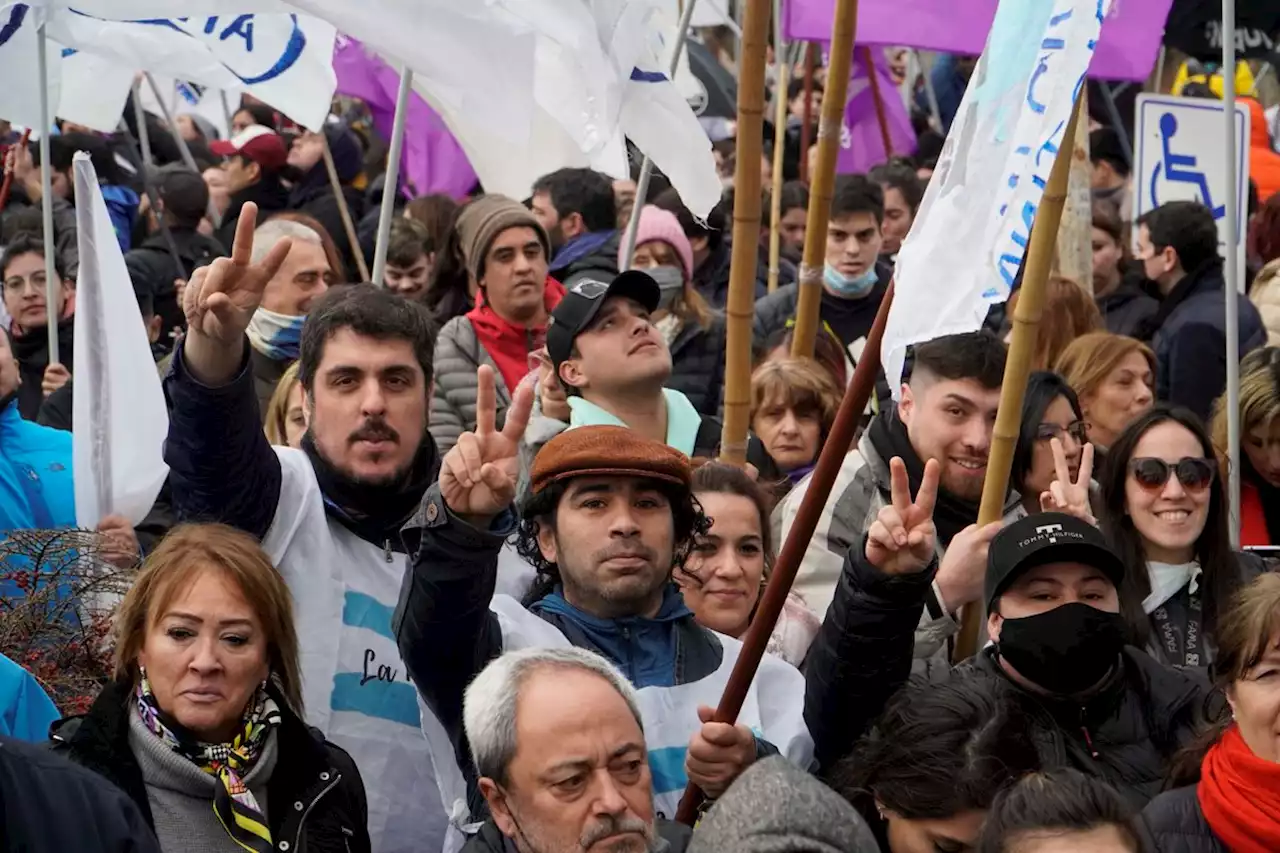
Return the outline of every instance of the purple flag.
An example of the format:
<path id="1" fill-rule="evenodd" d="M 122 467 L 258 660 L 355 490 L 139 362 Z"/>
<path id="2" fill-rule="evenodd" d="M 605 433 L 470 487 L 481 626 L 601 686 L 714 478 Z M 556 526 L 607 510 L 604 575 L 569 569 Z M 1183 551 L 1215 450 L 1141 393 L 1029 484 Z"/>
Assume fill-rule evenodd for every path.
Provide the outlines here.
<path id="1" fill-rule="evenodd" d="M 907 109 L 890 75 L 882 50 L 873 50 L 873 72 L 876 76 L 892 147 L 891 153 L 884 150 L 884 140 L 876 110 L 874 94 L 867 72 L 866 52 L 858 49 L 854 54 L 853 70 L 849 85 L 849 100 L 846 109 L 837 162 L 837 174 L 864 173 L 871 168 L 884 162 L 892 155 L 909 155 L 915 152 L 916 138 Z"/>
<path id="2" fill-rule="evenodd" d="M 419 94 L 411 93 L 408 109 L 401 165 L 401 178 L 411 196 L 441 192 L 460 199 L 476 184 L 476 176 L 461 147 L 439 116 Z M 333 64 L 337 77 L 337 93 L 359 98 L 368 105 L 377 131 L 389 140 L 392 132 L 400 74 L 356 40 L 339 37 L 334 54 Z"/>
<path id="3" fill-rule="evenodd" d="M 919 49 L 973 55 L 982 53 L 999 0 L 859 0 L 857 18 L 857 40 L 859 44 L 914 47 Z M 1100 41 L 1090 67 L 1090 76 L 1101 79 L 1144 80 L 1152 71 L 1172 0 L 1113 0 L 1111 11 L 1103 25 Z M 831 38 L 834 0 L 784 0 L 784 31 L 787 39 L 826 42 Z"/>

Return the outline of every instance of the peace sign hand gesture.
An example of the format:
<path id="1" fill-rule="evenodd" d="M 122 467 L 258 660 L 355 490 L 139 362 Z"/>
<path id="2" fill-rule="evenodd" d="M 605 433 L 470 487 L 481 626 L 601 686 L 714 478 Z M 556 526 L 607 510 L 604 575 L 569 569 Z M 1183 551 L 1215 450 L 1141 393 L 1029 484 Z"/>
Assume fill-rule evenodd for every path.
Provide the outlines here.
<path id="1" fill-rule="evenodd" d="M 242 358 L 244 335 L 251 318 L 261 303 L 266 286 L 280 269 L 291 247 L 290 239 L 282 239 L 257 263 L 252 262 L 254 236 L 258 210 L 254 203 L 246 203 L 239 215 L 231 258 L 218 258 L 208 266 L 197 270 L 183 291 L 183 310 L 188 322 L 188 334 L 184 349 L 185 362 L 197 379 L 207 384 L 223 384 L 231 379 Z"/>
<path id="2" fill-rule="evenodd" d="M 906 466 L 900 457 L 895 457 L 890 461 L 891 479 L 891 504 L 882 509 L 868 531 L 866 557 L 871 564 L 884 573 L 892 575 L 912 574 L 924 570 L 935 559 L 936 529 L 932 517 L 939 484 L 940 468 L 936 460 L 930 459 L 927 463 L 916 499 L 912 503 Z"/>
<path id="3" fill-rule="evenodd" d="M 1094 456 L 1092 443 L 1084 443 L 1079 469 L 1076 479 L 1072 481 L 1062 441 L 1056 437 L 1051 439 L 1050 444 L 1054 459 L 1056 477 L 1049 489 L 1040 495 L 1040 504 L 1043 512 L 1060 512 L 1072 515 L 1096 526 L 1097 522 L 1091 511 L 1089 496 Z"/>
<path id="4" fill-rule="evenodd" d="M 439 481 L 441 494 L 449 510 L 478 529 L 484 529 L 514 500 L 519 469 L 518 449 L 529 420 L 533 399 L 533 388 L 525 382 L 517 388 L 502 431 L 496 431 L 496 399 L 494 370 L 483 364 L 477 371 L 477 425 L 475 431 L 462 434 L 455 445 L 443 459 Z"/>

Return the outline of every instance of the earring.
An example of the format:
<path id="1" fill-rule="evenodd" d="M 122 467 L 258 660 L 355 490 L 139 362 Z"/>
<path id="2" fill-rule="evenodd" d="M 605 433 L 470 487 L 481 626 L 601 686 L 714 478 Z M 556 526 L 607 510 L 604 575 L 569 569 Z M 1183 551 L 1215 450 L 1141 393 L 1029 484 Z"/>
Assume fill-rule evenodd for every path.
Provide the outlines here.
<path id="1" fill-rule="evenodd" d="M 882 821 L 887 819 L 886 816 L 886 809 L 881 803 L 877 802 L 876 805 L 877 812 L 879 817 Z"/>

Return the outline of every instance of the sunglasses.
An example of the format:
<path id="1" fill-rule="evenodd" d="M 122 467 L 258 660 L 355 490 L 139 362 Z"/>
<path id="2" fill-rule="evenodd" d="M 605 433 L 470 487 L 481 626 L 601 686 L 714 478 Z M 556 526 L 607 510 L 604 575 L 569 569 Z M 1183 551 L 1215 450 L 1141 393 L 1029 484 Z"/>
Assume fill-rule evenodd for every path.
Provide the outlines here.
<path id="1" fill-rule="evenodd" d="M 1212 461 L 1204 458 L 1186 457 L 1175 463 L 1170 463 L 1158 458 L 1138 458 L 1131 461 L 1129 468 L 1135 480 L 1142 488 L 1153 491 L 1163 488 L 1168 482 L 1171 475 L 1176 475 L 1179 482 L 1185 489 L 1192 491 L 1204 491 L 1213 481 L 1216 474 L 1216 466 Z"/>

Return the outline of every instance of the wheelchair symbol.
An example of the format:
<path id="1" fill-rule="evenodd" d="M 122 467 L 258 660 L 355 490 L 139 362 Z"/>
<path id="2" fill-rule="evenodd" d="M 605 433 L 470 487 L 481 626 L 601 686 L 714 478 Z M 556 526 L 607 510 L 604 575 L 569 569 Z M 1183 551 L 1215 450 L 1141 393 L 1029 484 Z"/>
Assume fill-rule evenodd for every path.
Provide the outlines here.
<path id="1" fill-rule="evenodd" d="M 1212 200 L 1208 180 L 1204 172 L 1196 169 L 1198 159 L 1195 155 L 1178 154 L 1172 153 L 1170 142 L 1177 133 L 1178 125 L 1176 117 L 1171 113 L 1167 113 L 1160 117 L 1159 126 L 1162 145 L 1163 159 L 1157 162 L 1150 179 L 1150 197 L 1154 208 L 1161 204 L 1157 192 L 1157 183 L 1161 178 L 1168 183 L 1190 183 L 1198 189 L 1201 202 L 1211 210 L 1215 220 L 1225 216 L 1225 205 L 1215 206 Z"/>

